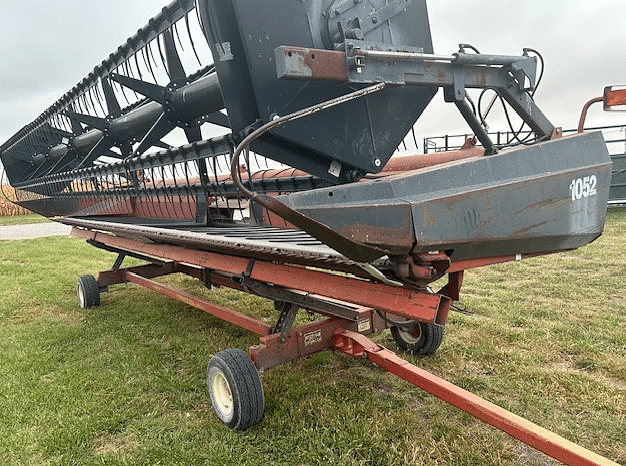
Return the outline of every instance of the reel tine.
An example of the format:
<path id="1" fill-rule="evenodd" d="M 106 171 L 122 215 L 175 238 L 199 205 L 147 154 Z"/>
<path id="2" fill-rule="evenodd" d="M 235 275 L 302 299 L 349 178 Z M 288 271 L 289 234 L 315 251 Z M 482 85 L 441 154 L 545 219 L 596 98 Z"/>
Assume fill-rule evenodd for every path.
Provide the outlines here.
<path id="1" fill-rule="evenodd" d="M 123 66 L 123 70 L 125 71 L 126 76 L 132 75 L 131 69 L 129 65 L 128 61 L 126 61 Z M 127 95 L 126 94 L 124 87 L 120 83 L 120 88 L 123 95 L 128 105 L 130 105 L 130 101 Z M 117 71 L 119 75 L 119 66 L 116 71 Z M 138 97 L 136 93 L 135 94 L 135 98 L 137 99 Z"/>
<path id="2" fill-rule="evenodd" d="M 189 17 L 189 13 L 188 12 L 185 16 L 185 20 L 186 28 L 191 46 L 192 49 L 199 66 L 203 66 L 197 52 L 195 44 L 192 35 L 190 25 Z"/>
<path id="3" fill-rule="evenodd" d="M 170 81 L 171 81 L 175 78 L 173 78 L 169 68 L 168 69 L 168 64 L 166 59 L 164 53 L 161 42 L 162 37 L 164 42 L 165 38 L 165 33 L 161 33 L 156 39 L 157 46 L 161 60 L 165 69 L 165 71 Z"/>
<path id="4" fill-rule="evenodd" d="M 412 126 L 411 131 L 413 138 L 413 140 L 417 151 L 418 145 L 416 136 L 415 127 L 416 126 Z"/>
<path id="5" fill-rule="evenodd" d="M 98 104 L 101 110 L 103 115 L 106 116 L 110 113 L 108 107 L 106 110 L 102 102 L 103 99 L 100 90 L 100 86 L 98 86 L 97 82 L 93 87 L 94 92 L 96 101 Z M 102 78 L 99 83 L 102 84 Z"/>
<path id="6" fill-rule="evenodd" d="M 91 110 L 92 110 L 91 114 L 98 116 L 98 110 L 96 102 L 99 102 L 97 96 L 94 97 L 94 86 L 92 86 L 88 91 L 89 100 L 91 104 Z M 102 106 L 102 110 L 104 114 L 104 109 Z"/>
<path id="7" fill-rule="evenodd" d="M 187 76 L 177 51 L 172 28 L 170 28 L 162 34 L 164 42 L 165 52 L 166 66 L 170 80 L 185 80 Z"/>
<path id="8" fill-rule="evenodd" d="M 155 84 L 158 83 L 154 70 L 152 66 L 150 57 L 152 56 L 151 50 L 150 47 L 150 43 L 148 43 L 142 50 L 144 57 L 144 62 L 145 62 L 150 73 L 151 74 Z"/>
<path id="9" fill-rule="evenodd" d="M 174 22 L 170 29 L 173 32 L 174 38 L 178 40 L 178 43 L 180 47 L 181 52 L 184 52 L 184 47 L 179 34 L 177 25 L 178 25 L 177 21 L 175 24 Z"/>
<path id="10" fill-rule="evenodd" d="M 138 52 L 133 55 L 135 66 L 136 69 L 140 80 L 143 80 L 143 75 L 139 64 L 139 60 L 138 56 L 139 54 Z"/>

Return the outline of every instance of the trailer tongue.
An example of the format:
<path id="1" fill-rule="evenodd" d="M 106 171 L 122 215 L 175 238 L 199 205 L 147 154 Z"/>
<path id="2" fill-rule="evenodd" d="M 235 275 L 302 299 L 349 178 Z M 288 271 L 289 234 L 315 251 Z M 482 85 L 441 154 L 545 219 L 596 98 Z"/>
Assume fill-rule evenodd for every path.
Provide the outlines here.
<path id="1" fill-rule="evenodd" d="M 111 270 L 78 278 L 78 299 L 84 309 L 100 304 L 100 292 L 117 283 L 131 282 L 164 293 L 260 335 L 260 344 L 250 348 L 250 357 L 232 349 L 217 354 L 208 365 L 207 383 L 214 407 L 222 422 L 241 430 L 260 422 L 265 409 L 259 371 L 327 348 L 369 360 L 567 464 L 612 464 L 605 460 L 409 364 L 363 336 L 389 328 L 400 348 L 422 355 L 433 354 L 442 342 L 444 325 L 453 301 L 458 300 L 465 269 L 578 248 L 596 239 L 603 231 L 611 173 L 611 160 L 600 132 L 566 137 L 543 114 L 533 99 L 537 84 L 537 54 L 529 49 L 517 56 L 468 53 L 466 44 L 452 55 L 434 55 L 425 0 L 313 0 L 301 3 L 276 0 L 179 0 L 172 3 L 58 101 L 0 147 L 0 157 L 21 206 L 74 227 L 73 234 L 118 255 Z M 475 136 L 461 151 L 429 157 L 391 158 L 439 89 L 464 118 Z M 273 299 L 279 316 L 272 326 L 152 280 L 175 272 L 195 277 L 210 288 L 214 283 Z M 479 104 L 477 109 L 470 93 L 491 91 L 531 129 L 531 135 L 505 147 L 492 142 Z M 293 328 L 300 307 L 324 317 L 306 326 Z M 121 268 L 127 256 L 145 260 L 147 265 Z M 428 286 L 447 275 L 447 283 L 436 293 Z M 620 102 L 620 91 L 607 92 L 610 106 Z"/>

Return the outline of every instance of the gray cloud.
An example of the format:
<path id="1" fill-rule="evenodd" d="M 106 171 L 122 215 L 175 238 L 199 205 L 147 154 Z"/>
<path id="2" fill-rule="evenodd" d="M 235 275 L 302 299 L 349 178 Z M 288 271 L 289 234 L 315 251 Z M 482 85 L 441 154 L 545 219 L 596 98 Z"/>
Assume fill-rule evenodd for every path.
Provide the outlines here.
<path id="1" fill-rule="evenodd" d="M 546 58 L 546 75 L 536 98 L 539 105 L 555 124 L 569 127 L 576 126 L 579 111 L 584 102 L 602 93 L 604 85 L 626 83 L 626 23 L 623 19 L 626 8 L 621 0 L 529 0 L 523 3 L 506 0 L 434 0 L 429 2 L 432 32 L 437 53 L 453 53 L 460 42 L 470 42 L 484 53 L 519 54 L 524 46 L 537 48 Z M 0 144 L 31 121 L 82 78 L 160 10 L 168 2 L 156 3 L 152 0 L 109 0 L 105 2 L 77 0 L 4 0 L 0 23 L 3 39 L 0 43 Z M 465 125 L 456 115 L 456 110 L 445 107 L 440 93 L 419 123 L 420 135 L 433 135 L 465 130 Z M 607 116 L 595 110 L 589 115 L 592 123 L 626 123 L 626 114 Z"/>
<path id="2" fill-rule="evenodd" d="M 620 0 L 529 0 L 525 2 L 515 2 L 508 0 L 477 0 L 463 1 L 441 0 L 429 3 L 433 37 L 437 53 L 452 53 L 461 42 L 472 43 L 483 53 L 520 54 L 523 47 L 534 47 L 544 56 L 546 63 L 544 80 L 536 95 L 537 103 L 555 125 L 570 128 L 577 126 L 580 111 L 585 102 L 602 94 L 605 85 L 626 84 L 626 24 L 623 20 L 626 7 Z M 419 126 L 421 135 L 438 135 L 450 131 L 465 131 L 465 124 L 454 115 L 451 129 L 442 128 L 438 115 L 447 111 L 440 96 L 428 110 Z M 626 113 L 603 114 L 600 107 L 594 107 L 588 116 L 591 125 L 626 124 Z M 446 112 L 455 112 L 454 108 Z"/>
<path id="3" fill-rule="evenodd" d="M 14 0 L 3 0 L 2 14 L 0 18 L 0 31 L 4 32 L 0 46 L 0 143 L 4 142 L 22 127 L 34 119 L 49 106 L 71 88 L 161 9 L 163 5 L 147 0 L 108 0 L 104 2 L 72 0 L 33 0 L 26 2 Z"/>

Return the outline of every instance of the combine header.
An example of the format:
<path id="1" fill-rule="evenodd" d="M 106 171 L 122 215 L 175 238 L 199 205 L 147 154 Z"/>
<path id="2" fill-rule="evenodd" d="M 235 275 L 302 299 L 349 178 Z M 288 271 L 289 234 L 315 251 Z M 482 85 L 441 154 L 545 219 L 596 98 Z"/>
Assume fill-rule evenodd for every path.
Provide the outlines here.
<path id="1" fill-rule="evenodd" d="M 442 342 L 447 314 L 459 294 L 465 269 L 578 248 L 596 239 L 603 231 L 612 166 L 602 135 L 595 133 L 563 137 L 532 99 L 537 85 L 538 54 L 528 48 L 520 56 L 485 55 L 466 45 L 451 55 L 434 55 L 425 0 L 178 0 L 169 5 L 45 112 L 0 147 L 1 160 L 21 206 L 74 227 L 72 234 L 119 255 L 111 270 L 78 279 L 78 297 L 82 308 L 100 305 L 100 293 L 113 284 L 132 282 L 174 297 L 260 335 L 260 342 L 246 354 L 233 348 L 216 354 L 208 365 L 207 384 L 215 410 L 224 424 L 243 430 L 261 421 L 265 403 L 258 371 L 328 348 L 359 358 L 365 358 L 568 464 L 611 464 L 606 460 L 412 366 L 364 336 L 389 327 L 400 348 L 421 355 L 433 354 Z M 481 145 L 470 140 L 460 152 L 392 159 L 393 154 L 441 87 L 445 100 L 458 109 Z M 175 272 L 198 278 L 208 287 L 219 284 L 274 300 L 278 316 L 272 326 L 152 280 Z M 532 130 L 532 135 L 506 147 L 496 145 L 487 133 L 480 103 L 476 109 L 470 93 L 491 91 Z M 323 317 L 305 326 L 293 328 L 300 307 Z M 121 268 L 126 256 L 144 259 L 147 265 Z M 435 293 L 429 285 L 447 276 L 447 283 Z"/>

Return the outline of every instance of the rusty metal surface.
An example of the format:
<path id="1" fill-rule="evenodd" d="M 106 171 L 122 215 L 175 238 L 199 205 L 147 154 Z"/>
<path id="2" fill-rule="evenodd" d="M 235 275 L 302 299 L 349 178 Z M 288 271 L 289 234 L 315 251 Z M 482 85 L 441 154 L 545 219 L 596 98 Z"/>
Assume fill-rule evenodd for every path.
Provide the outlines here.
<path id="1" fill-rule="evenodd" d="M 456 151 L 443 152 L 397 157 L 392 157 L 383 170 L 380 175 L 386 176 L 388 175 L 405 173 L 411 171 L 434 166 L 454 161 L 466 159 L 483 155 L 484 149 L 475 146 L 475 144 L 469 144 Z M 376 175 L 369 175 L 368 178 L 372 178 Z"/>
<path id="2" fill-rule="evenodd" d="M 373 342 L 361 334 L 345 330 L 338 330 L 334 336 L 331 345 L 334 350 L 358 359 L 367 359 L 372 363 L 422 389 L 450 404 L 501 430 L 548 455 L 571 466 L 619 466 L 615 463 L 527 420 L 444 380 L 404 360 L 391 351 Z"/>
<path id="3" fill-rule="evenodd" d="M 626 105 L 626 89 L 614 89 L 610 86 L 606 88 L 605 87 L 603 101 L 604 99 L 604 110 L 610 110 L 616 106 L 622 106 Z"/>
<path id="4" fill-rule="evenodd" d="M 373 245 L 383 250 L 385 254 L 401 255 L 410 253 L 415 240 L 410 204 L 401 200 L 396 202 L 385 199 L 379 203 L 373 199 L 371 204 L 364 203 L 353 205 L 335 205 L 331 208 L 324 206 L 312 206 L 308 208 L 298 209 L 309 217 L 316 219 L 320 223 L 334 227 L 345 237 L 356 243 L 368 244 Z M 334 189 L 328 192 L 334 194 Z"/>
<path id="5" fill-rule="evenodd" d="M 583 133 L 589 108 L 594 104 L 604 101 L 602 97 L 597 97 L 588 101 L 583 107 L 579 121 L 578 128 L 577 127 L 578 133 Z"/>
<path id="6" fill-rule="evenodd" d="M 288 77 L 292 79 L 301 79 L 310 80 L 314 78 L 317 80 L 327 80 L 339 82 L 347 81 L 347 72 L 345 54 L 321 49 L 312 49 L 300 47 L 286 46 L 280 46 L 275 52 L 276 64 L 279 78 Z"/>
<path id="7" fill-rule="evenodd" d="M 600 235 L 603 228 L 610 182 L 612 164 L 602 137 L 599 133 L 591 133 L 510 149 L 489 157 L 472 157 L 362 183 L 321 189 L 279 197 L 289 206 L 358 241 L 367 242 L 369 238 L 359 230 L 364 223 L 388 229 L 389 237 L 386 242 L 396 248 L 399 242 L 414 252 L 449 251 L 453 261 L 551 252 L 580 247 Z M 394 226 L 411 220 L 415 237 L 394 241 Z M 397 206 L 404 201 L 412 211 L 401 217 Z M 587 177 L 588 191 L 576 192 L 585 178 Z M 588 183 L 593 179 L 593 191 Z M 335 214 L 340 209 L 344 215 Z"/>
<path id="8" fill-rule="evenodd" d="M 188 304 L 204 311 L 218 318 L 260 335 L 269 335 L 271 326 L 233 310 L 212 303 L 185 292 L 151 280 L 132 272 L 125 272 L 125 278 L 126 280 Z"/>
<path id="9" fill-rule="evenodd" d="M 188 264 L 232 275 L 241 275 L 260 282 L 270 283 L 291 290 L 297 290 L 351 303 L 355 305 L 370 307 L 378 311 L 428 323 L 444 324 L 452 301 L 445 296 L 408 288 L 403 288 L 345 276 L 340 276 L 300 266 L 264 261 L 165 244 L 148 243 L 135 239 L 127 238 L 100 232 L 73 228 L 72 234 L 92 242 L 151 256 L 160 259 Z"/>

